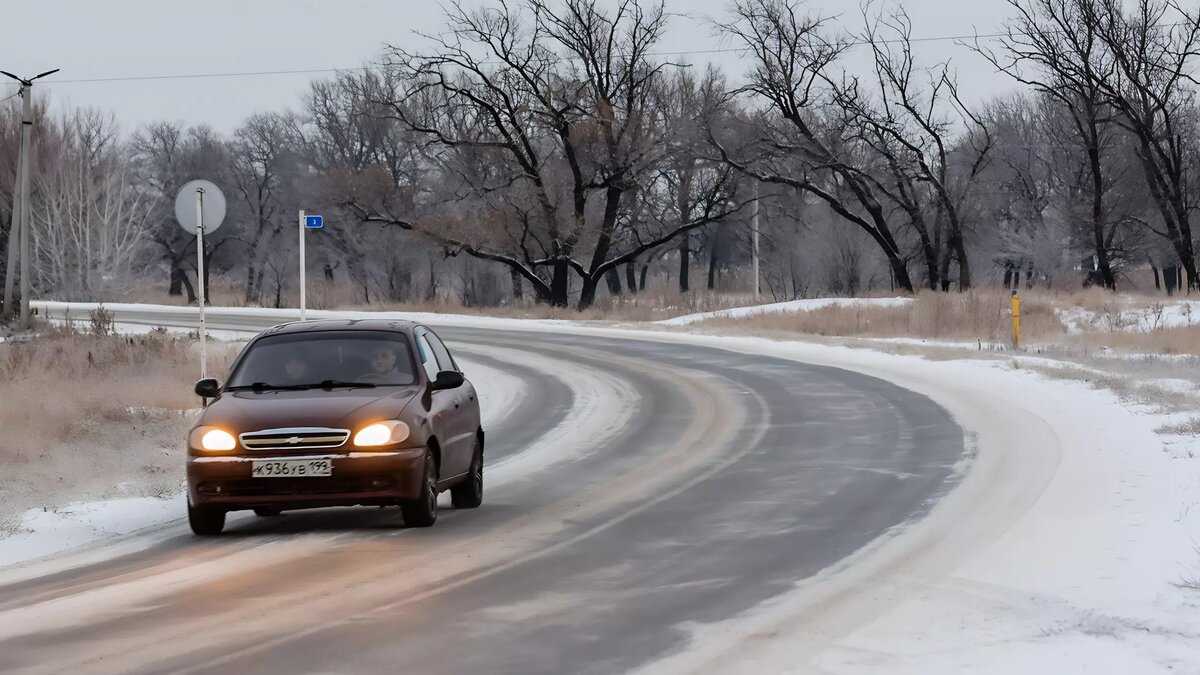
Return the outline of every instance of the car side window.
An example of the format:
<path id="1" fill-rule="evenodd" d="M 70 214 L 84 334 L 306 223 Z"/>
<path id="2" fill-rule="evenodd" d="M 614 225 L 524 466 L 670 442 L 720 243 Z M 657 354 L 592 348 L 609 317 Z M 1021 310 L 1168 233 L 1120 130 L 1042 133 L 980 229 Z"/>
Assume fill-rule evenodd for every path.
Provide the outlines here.
<path id="1" fill-rule="evenodd" d="M 434 354 L 434 351 L 427 340 L 427 334 L 423 332 L 416 335 L 416 342 L 420 359 L 423 367 L 430 381 L 435 380 L 439 371 L 439 367 Z"/>
<path id="2" fill-rule="evenodd" d="M 427 331 L 425 335 L 428 339 L 429 343 L 433 350 L 439 364 L 441 370 L 456 371 L 460 371 L 447 348 L 437 335 L 431 331 Z"/>

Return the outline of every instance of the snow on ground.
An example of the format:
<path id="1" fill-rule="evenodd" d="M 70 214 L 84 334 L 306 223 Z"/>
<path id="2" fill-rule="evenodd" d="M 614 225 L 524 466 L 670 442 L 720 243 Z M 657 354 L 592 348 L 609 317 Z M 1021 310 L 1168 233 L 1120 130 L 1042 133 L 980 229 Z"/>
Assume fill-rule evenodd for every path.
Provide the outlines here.
<path id="1" fill-rule="evenodd" d="M 654 322 L 660 325 L 673 326 L 681 326 L 716 318 L 739 318 L 759 314 L 810 311 L 831 306 L 858 306 L 893 307 L 904 306 L 912 302 L 911 298 L 896 297 L 892 298 L 826 298 L 806 299 L 690 314 Z"/>
<path id="2" fill-rule="evenodd" d="M 1178 301 L 1166 303 L 1156 303 L 1148 307 L 1131 307 L 1115 304 L 1112 308 L 1099 312 L 1078 308 L 1058 309 L 1057 314 L 1070 333 L 1078 333 L 1086 331 L 1117 332 L 1149 332 L 1161 329 L 1194 326 L 1200 326 L 1200 301 Z"/>
<path id="3" fill-rule="evenodd" d="M 32 509 L 26 512 L 21 519 L 10 526 L 16 532 L 7 537 L 0 538 L 0 567 L 60 552 L 108 538 L 124 536 L 180 518 L 185 511 L 186 501 L 182 493 L 169 498 L 141 497 L 69 504 L 52 510 Z"/>

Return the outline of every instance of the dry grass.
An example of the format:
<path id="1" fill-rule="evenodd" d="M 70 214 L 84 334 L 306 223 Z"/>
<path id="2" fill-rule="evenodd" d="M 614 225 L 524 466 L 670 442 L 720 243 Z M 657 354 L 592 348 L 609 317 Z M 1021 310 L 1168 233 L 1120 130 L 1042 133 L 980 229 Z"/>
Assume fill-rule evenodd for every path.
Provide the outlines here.
<path id="1" fill-rule="evenodd" d="M 911 305 L 898 307 L 865 305 L 829 306 L 809 311 L 799 312 L 760 314 L 741 318 L 714 318 L 696 325 L 720 329 L 735 327 L 826 336 L 870 337 L 903 337 L 933 339 L 979 341 L 991 343 L 1008 341 L 1011 335 L 1010 296 L 1002 291 L 973 291 L 965 293 L 937 293 L 925 291 L 916 295 Z M 1039 300 L 1022 302 L 1021 326 L 1024 339 L 1050 339 L 1060 338 L 1066 332 L 1055 314 L 1053 305 Z"/>
<path id="2" fill-rule="evenodd" d="M 1200 417 L 1195 417 L 1182 422 L 1171 424 L 1166 424 L 1155 429 L 1156 433 L 1167 435 L 1194 436 L 1200 436 Z"/>
<path id="3" fill-rule="evenodd" d="M 107 334 L 102 317 L 86 323 L 86 328 L 49 327 L 33 339 L 0 344 L 0 477 L 0 520 L 28 507 L 53 505 L 64 500 L 126 495 L 164 494 L 178 489 L 181 476 L 178 454 L 182 439 L 198 401 L 191 390 L 197 370 L 192 341 L 161 332 L 132 336 Z M 210 366 L 223 370 L 234 355 L 233 346 L 210 349 Z"/>
<path id="4" fill-rule="evenodd" d="M 1200 328 L 1194 326 L 1190 327 L 1161 328 L 1144 332 L 1129 331 L 1109 332 L 1089 332 L 1069 336 L 1067 343 L 1088 351 L 1110 349 L 1122 352 L 1173 355 L 1200 355 Z"/>

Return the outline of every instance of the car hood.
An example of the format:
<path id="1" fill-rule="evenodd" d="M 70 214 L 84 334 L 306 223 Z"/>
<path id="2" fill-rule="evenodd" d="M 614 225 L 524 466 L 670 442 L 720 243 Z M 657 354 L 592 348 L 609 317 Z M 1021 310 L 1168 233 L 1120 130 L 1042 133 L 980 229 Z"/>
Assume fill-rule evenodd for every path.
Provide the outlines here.
<path id="1" fill-rule="evenodd" d="M 405 407 L 420 391 L 418 386 L 370 389 L 350 389 L 252 392 L 248 391 L 227 392 L 207 405 L 197 424 L 219 426 L 235 433 L 277 428 L 321 427 L 355 429 L 367 421 L 397 418 Z"/>

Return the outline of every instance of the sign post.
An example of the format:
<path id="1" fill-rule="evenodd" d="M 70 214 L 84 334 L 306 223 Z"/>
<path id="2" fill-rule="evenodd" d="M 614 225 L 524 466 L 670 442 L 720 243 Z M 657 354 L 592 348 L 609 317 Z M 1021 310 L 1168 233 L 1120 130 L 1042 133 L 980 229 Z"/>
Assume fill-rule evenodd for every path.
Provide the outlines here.
<path id="1" fill-rule="evenodd" d="M 200 366 L 201 379 L 207 377 L 205 304 L 206 300 L 204 235 L 219 228 L 225 216 L 226 206 L 224 195 L 215 184 L 204 180 L 193 180 L 182 186 L 176 196 L 175 205 L 175 216 L 181 227 L 187 232 L 196 236 L 197 261 L 197 302 L 199 318 Z"/>
<path id="2" fill-rule="evenodd" d="M 301 322 L 306 320 L 306 258 L 305 246 L 306 212 L 302 208 L 299 212 L 298 222 L 299 224 L 299 298 L 300 318 Z"/>
<path id="3" fill-rule="evenodd" d="M 194 188 L 196 211 L 197 263 L 197 275 L 199 326 L 198 332 L 201 358 L 200 376 L 202 380 L 207 377 L 206 366 L 206 338 L 205 305 L 204 262 L 204 232 L 203 207 L 204 187 Z"/>
<path id="4" fill-rule="evenodd" d="M 306 273 L 305 230 L 310 229 L 321 229 L 323 225 L 323 217 L 319 215 L 307 215 L 305 210 L 301 209 L 298 216 L 299 232 L 299 271 L 300 321 L 306 320 Z"/>

